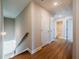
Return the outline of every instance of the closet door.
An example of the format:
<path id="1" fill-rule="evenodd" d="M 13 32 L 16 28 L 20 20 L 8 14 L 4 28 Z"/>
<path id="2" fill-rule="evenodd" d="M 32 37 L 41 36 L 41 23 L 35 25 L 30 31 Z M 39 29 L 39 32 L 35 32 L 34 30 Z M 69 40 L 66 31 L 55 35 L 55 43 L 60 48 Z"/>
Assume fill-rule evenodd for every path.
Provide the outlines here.
<path id="1" fill-rule="evenodd" d="M 50 35 L 49 28 L 49 23 L 50 17 L 49 13 L 46 12 L 48 11 L 43 10 L 41 16 L 42 17 L 41 22 L 41 37 L 42 45 L 47 45 L 45 44 L 49 43 L 50 39 Z"/>

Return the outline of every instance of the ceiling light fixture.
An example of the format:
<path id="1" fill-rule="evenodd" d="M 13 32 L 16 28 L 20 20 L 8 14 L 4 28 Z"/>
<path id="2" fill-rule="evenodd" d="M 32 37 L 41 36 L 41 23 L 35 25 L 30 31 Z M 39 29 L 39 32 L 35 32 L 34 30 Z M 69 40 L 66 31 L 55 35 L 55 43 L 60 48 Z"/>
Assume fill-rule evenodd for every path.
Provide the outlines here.
<path id="1" fill-rule="evenodd" d="M 53 4 L 54 6 L 58 6 L 58 2 L 54 2 Z"/>

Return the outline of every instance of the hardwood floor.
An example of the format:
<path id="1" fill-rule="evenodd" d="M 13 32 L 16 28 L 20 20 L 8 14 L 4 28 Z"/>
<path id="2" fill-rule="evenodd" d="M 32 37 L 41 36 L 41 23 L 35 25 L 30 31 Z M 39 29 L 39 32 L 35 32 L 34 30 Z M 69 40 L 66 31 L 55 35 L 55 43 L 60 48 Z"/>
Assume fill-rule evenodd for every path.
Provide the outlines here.
<path id="1" fill-rule="evenodd" d="M 57 40 L 56 41 L 49 44 L 45 46 L 39 51 L 36 53 L 32 55 L 30 53 L 26 52 L 19 55 L 12 59 L 72 59 L 72 43 L 68 42 L 70 41 L 59 40 L 61 41 Z"/>
<path id="2" fill-rule="evenodd" d="M 31 59 L 31 54 L 30 53 L 26 51 L 26 52 L 23 53 L 16 56 L 16 57 L 10 59 Z"/>

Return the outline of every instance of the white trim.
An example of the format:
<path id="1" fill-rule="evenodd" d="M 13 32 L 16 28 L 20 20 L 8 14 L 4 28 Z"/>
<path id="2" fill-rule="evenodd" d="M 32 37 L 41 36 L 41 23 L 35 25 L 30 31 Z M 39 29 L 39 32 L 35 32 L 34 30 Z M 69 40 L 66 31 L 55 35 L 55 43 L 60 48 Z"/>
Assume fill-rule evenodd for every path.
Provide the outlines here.
<path id="1" fill-rule="evenodd" d="M 54 41 L 55 41 L 55 39 L 51 39 L 50 43 Z"/>
<path id="2" fill-rule="evenodd" d="M 32 50 L 28 48 L 28 50 L 27 51 L 32 54 Z"/>
<path id="3" fill-rule="evenodd" d="M 47 42 L 49 43 L 44 44 L 37 48 L 31 51 L 31 54 L 33 54 L 37 52 L 43 48 L 41 47 L 43 47 L 48 44 L 49 44 L 54 40 Z"/>
<path id="4" fill-rule="evenodd" d="M 19 52 L 14 55 L 15 56 L 24 52 L 29 50 L 29 48 L 28 48 L 24 50 Z"/>
<path id="5" fill-rule="evenodd" d="M 46 45 L 51 43 L 53 41 L 50 41 L 46 44 L 42 45 L 39 47 L 33 50 L 32 50 L 28 48 L 24 50 L 19 52 L 9 58 L 12 58 L 26 51 L 28 51 L 32 54 L 36 53 L 37 52 L 42 49 L 42 47 Z"/>
<path id="6" fill-rule="evenodd" d="M 36 53 L 37 52 L 42 49 L 42 46 L 41 46 L 37 48 L 33 50 L 32 50 L 28 48 L 15 54 L 9 58 L 12 58 L 26 51 L 28 51 L 32 54 Z"/>
<path id="7" fill-rule="evenodd" d="M 31 54 L 31 49 L 28 48 L 24 50 L 17 53 L 10 57 L 11 58 L 12 58 L 26 51 L 29 51 Z"/>
<path id="8" fill-rule="evenodd" d="M 43 44 L 42 45 L 43 48 L 44 46 L 51 43 L 52 41 L 50 39 L 50 41 Z"/>
<path id="9" fill-rule="evenodd" d="M 42 49 L 42 46 L 41 46 L 37 48 L 31 51 L 33 52 L 30 54 L 33 54 L 37 52 Z"/>

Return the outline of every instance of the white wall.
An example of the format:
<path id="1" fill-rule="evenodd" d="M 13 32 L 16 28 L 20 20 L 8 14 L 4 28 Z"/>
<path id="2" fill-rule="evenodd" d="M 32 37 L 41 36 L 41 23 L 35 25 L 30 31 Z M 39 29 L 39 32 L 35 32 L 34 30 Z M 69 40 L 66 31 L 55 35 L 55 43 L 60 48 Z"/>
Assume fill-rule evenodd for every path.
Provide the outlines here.
<path id="1" fill-rule="evenodd" d="M 15 43 L 16 45 L 15 40 L 15 19 L 5 17 L 4 20 L 4 30 L 6 33 L 6 34 L 3 39 L 3 56 L 5 59 L 5 56 L 10 54 L 11 52 L 12 54 L 15 48 Z M 10 56 L 9 55 L 9 57 L 10 57 Z"/>
<path id="2" fill-rule="evenodd" d="M 17 44 L 16 45 L 20 42 L 23 36 L 28 32 L 29 33 L 29 37 L 26 39 L 24 41 L 18 48 L 17 51 L 17 53 L 21 52 L 26 49 L 29 48 L 31 49 L 31 45 L 32 35 L 32 27 L 31 23 L 32 25 L 31 17 L 32 19 L 31 14 L 31 7 L 32 7 L 30 3 L 29 5 L 16 17 L 15 24 L 15 28 L 16 42 Z"/>
<path id="3" fill-rule="evenodd" d="M 32 31 L 33 35 L 32 44 L 32 48 L 33 50 L 38 48 L 38 47 L 42 46 L 46 44 L 50 41 L 50 35 L 49 37 L 50 34 L 49 29 L 50 31 L 49 27 L 50 29 L 49 24 L 49 22 L 51 17 L 48 11 L 45 9 L 39 6 L 38 4 L 34 3 L 33 4 L 33 11 L 32 16 L 33 14 L 32 25 Z"/>
<path id="4" fill-rule="evenodd" d="M 43 8 L 41 7 L 37 4 L 33 2 L 31 2 L 21 13 L 17 16 L 15 22 L 16 34 L 16 38 L 17 42 L 16 40 L 17 44 L 18 44 L 25 33 L 28 32 L 31 34 L 28 36 L 31 36 L 27 39 L 18 47 L 17 52 L 20 51 L 20 53 L 23 49 L 24 50 L 28 48 L 32 50 L 33 51 L 41 46 L 42 46 L 49 43 L 50 39 L 50 35 L 49 37 L 50 33 L 50 29 L 48 28 L 50 28 L 49 23 L 49 21 L 51 17 L 48 11 L 47 11 Z"/>
<path id="5" fill-rule="evenodd" d="M 41 46 L 41 18 L 40 7 L 39 7 L 34 3 L 32 1 L 32 50 L 36 49 L 36 48 Z"/>
<path id="6" fill-rule="evenodd" d="M 13 53 L 14 50 L 16 46 L 15 43 L 16 45 L 16 41 L 14 40 L 10 40 L 8 41 L 4 41 L 3 44 L 3 51 L 4 57 L 9 54 L 12 53 Z M 10 56 L 9 55 L 9 57 L 10 57 Z"/>
<path id="7" fill-rule="evenodd" d="M 71 42 L 73 42 L 73 18 L 71 17 L 67 17 L 66 26 L 66 39 L 67 39 Z"/>
<path id="8" fill-rule="evenodd" d="M 5 16 L 4 21 L 4 31 L 5 31 L 7 35 L 4 37 L 4 41 L 14 40 L 15 38 L 15 19 L 10 18 L 6 18 Z"/>
<path id="9" fill-rule="evenodd" d="M 79 0 L 73 0 L 73 18 L 74 16 L 73 23 L 73 41 L 74 39 L 73 48 L 73 59 L 79 59 Z"/>
<path id="10" fill-rule="evenodd" d="M 54 17 L 51 17 L 50 24 L 50 35 L 51 41 L 54 41 L 55 39 L 55 21 Z"/>
<path id="11" fill-rule="evenodd" d="M 3 21 L 1 20 L 3 20 L 2 9 L 2 1 L 0 0 L 0 32 L 1 34 L 2 29 L 2 25 Z M 0 35 L 0 59 L 2 59 L 2 57 L 3 53 L 2 52 L 3 48 L 2 45 L 3 47 L 2 42 L 2 36 Z"/>

